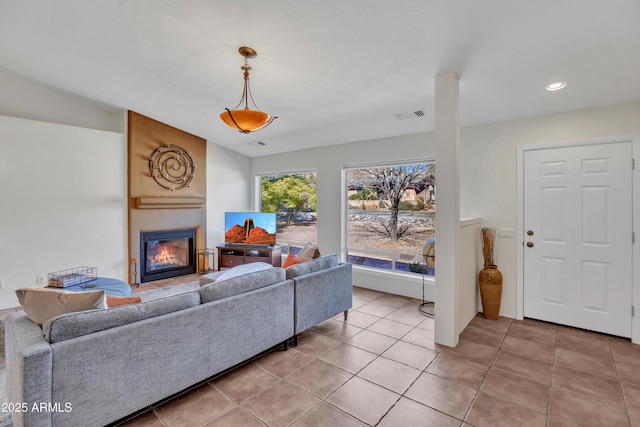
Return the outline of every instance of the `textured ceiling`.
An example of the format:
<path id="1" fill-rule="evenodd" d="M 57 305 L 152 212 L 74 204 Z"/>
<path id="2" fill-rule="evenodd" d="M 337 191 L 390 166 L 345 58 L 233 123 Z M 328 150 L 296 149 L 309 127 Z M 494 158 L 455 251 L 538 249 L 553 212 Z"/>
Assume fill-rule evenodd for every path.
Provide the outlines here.
<path id="1" fill-rule="evenodd" d="M 433 130 L 434 78 L 439 73 L 456 72 L 460 78 L 460 118 L 462 126 L 630 102 L 640 102 L 640 0 L 330 0 L 314 1 L 288 0 L 90 0 L 1 0 L 0 5 L 0 67 L 118 110 L 130 109 L 195 134 L 240 153 L 255 156 L 320 146 Z M 236 50 L 245 44 L 257 50 L 258 57 L 250 61 L 252 91 L 259 108 L 279 118 L 267 128 L 247 136 L 231 130 L 219 118 L 219 113 L 238 104 L 242 88 L 242 58 Z M 543 88 L 557 78 L 569 82 L 565 90 L 551 94 Z M 400 120 L 395 115 L 422 110 L 425 116 Z M 260 140 L 267 145 L 252 146 Z"/>

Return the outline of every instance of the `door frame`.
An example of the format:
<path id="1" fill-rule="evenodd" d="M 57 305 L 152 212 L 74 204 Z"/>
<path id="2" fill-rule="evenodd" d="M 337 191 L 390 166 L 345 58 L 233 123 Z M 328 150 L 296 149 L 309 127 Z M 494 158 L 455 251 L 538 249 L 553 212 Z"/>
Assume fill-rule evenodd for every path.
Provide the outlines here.
<path id="1" fill-rule="evenodd" d="M 627 135 L 625 136 L 585 140 L 566 141 L 555 143 L 549 143 L 522 145 L 517 147 L 517 187 L 516 192 L 517 214 L 516 243 L 517 249 L 516 284 L 517 311 L 516 318 L 521 321 L 524 317 L 524 183 L 524 154 L 529 151 L 605 144 L 625 142 L 630 142 L 632 146 L 632 155 L 634 159 L 640 159 L 640 135 Z M 637 238 L 632 247 L 632 305 L 638 309 L 637 314 L 632 317 L 631 334 L 631 342 L 640 344 L 640 250 L 637 250 L 637 245 L 640 245 L 640 234 L 638 228 L 640 224 L 640 162 L 632 172 L 632 229 Z"/>

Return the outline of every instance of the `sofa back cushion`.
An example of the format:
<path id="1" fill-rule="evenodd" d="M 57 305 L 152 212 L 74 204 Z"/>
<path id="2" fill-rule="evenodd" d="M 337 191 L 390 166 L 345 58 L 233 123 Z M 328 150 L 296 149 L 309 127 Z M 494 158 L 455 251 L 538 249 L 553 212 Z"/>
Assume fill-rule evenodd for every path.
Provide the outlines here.
<path id="1" fill-rule="evenodd" d="M 284 268 L 276 267 L 221 280 L 219 279 L 212 283 L 202 286 L 199 290 L 202 303 L 207 303 L 267 286 L 286 280 Z"/>
<path id="2" fill-rule="evenodd" d="M 291 266 L 286 269 L 286 278 L 291 279 L 300 276 L 318 271 L 336 266 L 340 263 L 337 254 L 330 254 Z"/>
<path id="3" fill-rule="evenodd" d="M 142 302 L 145 302 L 175 295 L 191 291 L 197 291 L 200 286 L 197 281 L 190 282 L 171 286 L 167 286 L 159 288 L 154 289 L 150 289 L 145 291 L 136 292 L 135 295 L 141 297 Z"/>
<path id="4" fill-rule="evenodd" d="M 62 341 L 146 319 L 199 305 L 200 299 L 198 292 L 193 291 L 141 303 L 116 307 L 108 309 L 96 310 L 64 314 L 48 320 L 43 325 L 43 331 L 46 339 L 51 343 Z"/>
<path id="5" fill-rule="evenodd" d="M 236 277 L 250 273 L 261 271 L 273 268 L 273 265 L 263 262 L 249 262 L 229 269 L 207 274 L 200 277 L 199 282 L 201 286 L 218 281 L 226 280 L 231 278 Z"/>

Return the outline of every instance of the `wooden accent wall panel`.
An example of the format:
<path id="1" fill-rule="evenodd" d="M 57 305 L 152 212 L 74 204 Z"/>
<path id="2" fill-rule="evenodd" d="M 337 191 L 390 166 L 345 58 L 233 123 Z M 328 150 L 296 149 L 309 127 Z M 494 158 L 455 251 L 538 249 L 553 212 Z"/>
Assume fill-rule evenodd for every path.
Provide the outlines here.
<path id="1" fill-rule="evenodd" d="M 128 166 L 129 250 L 129 280 L 133 282 L 131 260 L 140 257 L 140 232 L 145 231 L 190 228 L 196 228 L 196 249 L 206 248 L 206 140 L 132 111 L 128 111 Z M 196 166 L 195 175 L 191 186 L 173 191 L 161 187 L 152 177 L 149 170 L 149 157 L 156 148 L 166 144 L 175 144 L 189 152 Z"/>
<path id="2" fill-rule="evenodd" d="M 129 198 L 144 197 L 206 197 L 206 140 L 129 110 L 128 119 L 129 155 Z M 195 177 L 192 182 L 192 186 L 173 191 L 164 188 L 157 184 L 149 172 L 149 157 L 156 148 L 166 144 L 175 144 L 187 150 L 196 164 Z"/>

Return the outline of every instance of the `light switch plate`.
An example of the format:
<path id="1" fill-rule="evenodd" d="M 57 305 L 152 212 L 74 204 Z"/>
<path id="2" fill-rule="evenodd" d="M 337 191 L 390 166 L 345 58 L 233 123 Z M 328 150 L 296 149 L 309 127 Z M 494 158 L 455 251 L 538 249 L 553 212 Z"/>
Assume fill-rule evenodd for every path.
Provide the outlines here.
<path id="1" fill-rule="evenodd" d="M 498 237 L 501 238 L 515 238 L 515 229 L 513 228 L 499 228 L 498 231 Z"/>

